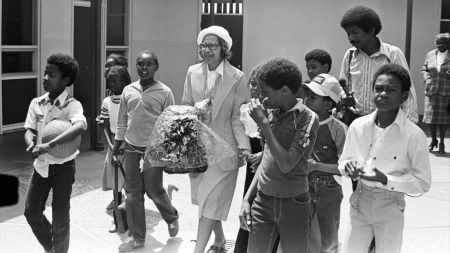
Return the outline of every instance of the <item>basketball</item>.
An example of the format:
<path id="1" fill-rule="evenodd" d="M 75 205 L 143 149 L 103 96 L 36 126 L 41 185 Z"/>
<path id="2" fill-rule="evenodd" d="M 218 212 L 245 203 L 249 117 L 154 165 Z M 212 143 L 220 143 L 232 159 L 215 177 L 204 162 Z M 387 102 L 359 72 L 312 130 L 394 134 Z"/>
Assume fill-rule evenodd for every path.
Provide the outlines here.
<path id="1" fill-rule="evenodd" d="M 42 143 L 46 143 L 49 142 L 62 133 L 71 127 L 73 125 L 69 121 L 65 121 L 56 119 L 48 123 L 44 128 L 42 134 Z M 74 140 L 54 147 L 49 151 L 49 154 L 57 158 L 64 158 L 69 156 L 76 152 L 80 145 L 81 140 L 81 136 L 77 136 Z"/>

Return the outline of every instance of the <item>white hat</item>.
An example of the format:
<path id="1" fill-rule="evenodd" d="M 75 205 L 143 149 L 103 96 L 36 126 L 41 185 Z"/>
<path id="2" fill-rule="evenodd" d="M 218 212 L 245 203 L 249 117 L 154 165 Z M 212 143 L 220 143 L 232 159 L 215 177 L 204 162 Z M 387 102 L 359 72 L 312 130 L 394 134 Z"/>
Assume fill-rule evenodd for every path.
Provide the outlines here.
<path id="1" fill-rule="evenodd" d="M 319 74 L 318 76 L 314 77 L 310 83 L 306 84 L 305 84 L 309 89 L 315 93 L 320 96 L 328 96 L 332 99 L 337 103 L 340 101 L 340 96 L 341 92 L 340 85 L 337 79 L 334 77 L 330 75 L 326 74 Z"/>
<path id="2" fill-rule="evenodd" d="M 197 40 L 197 44 L 199 45 L 202 43 L 203 39 L 206 35 L 211 34 L 215 35 L 225 40 L 228 45 L 228 50 L 230 50 L 232 46 L 232 39 L 229 34 L 227 30 L 220 26 L 210 26 L 210 27 L 203 29 L 199 34 Z"/>

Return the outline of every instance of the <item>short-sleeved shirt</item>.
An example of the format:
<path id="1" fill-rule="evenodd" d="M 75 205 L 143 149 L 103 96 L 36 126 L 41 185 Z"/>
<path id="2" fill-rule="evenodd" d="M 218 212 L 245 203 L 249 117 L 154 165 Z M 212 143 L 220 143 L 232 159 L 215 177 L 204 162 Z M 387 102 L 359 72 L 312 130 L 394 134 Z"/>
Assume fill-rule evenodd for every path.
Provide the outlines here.
<path id="1" fill-rule="evenodd" d="M 330 164 L 338 164 L 339 157 L 342 153 L 345 142 L 347 129 L 348 129 L 346 125 L 332 116 L 331 116 L 326 119 L 319 122 L 320 127 L 319 130 L 315 145 L 314 146 L 313 151 L 321 163 Z M 332 175 L 326 172 L 320 171 L 314 171 L 309 174 L 321 176 L 322 175 Z M 341 184 L 342 180 L 341 175 L 335 175 L 334 177 L 337 182 Z"/>
<path id="2" fill-rule="evenodd" d="M 112 95 L 110 96 L 105 98 L 103 101 L 101 109 L 101 117 L 105 119 L 109 119 L 110 123 L 110 129 L 111 133 L 115 133 L 116 132 L 116 128 L 119 109 L 120 99 L 121 95 Z"/>
<path id="3" fill-rule="evenodd" d="M 287 173 L 282 172 L 272 154 L 269 146 L 266 143 L 262 161 L 258 170 L 258 189 L 266 195 L 282 198 L 290 198 L 308 192 L 309 188 L 307 179 L 308 173 L 308 159 L 311 153 L 318 134 L 319 126 L 318 116 L 299 101 L 292 109 L 281 115 L 279 114 L 279 110 L 273 110 L 269 111 L 269 121 L 273 132 L 277 140 L 287 152 L 289 149 L 294 148 L 298 150 L 298 154 L 300 158 L 291 171 Z"/>
<path id="4" fill-rule="evenodd" d="M 70 121 L 72 124 L 77 121 L 81 121 L 84 122 L 84 129 L 87 128 L 86 118 L 83 114 L 83 108 L 80 102 L 74 98 L 69 96 L 67 92 L 65 91 L 54 100 L 53 104 L 50 103 L 49 94 L 47 93 L 39 97 L 33 99 L 30 104 L 24 127 L 27 129 L 32 129 L 37 131 L 37 144 L 42 144 L 42 129 L 51 121 L 55 119 Z M 39 156 L 38 160 L 47 164 L 60 164 L 73 159 L 79 154 L 78 149 L 76 152 L 68 157 L 62 158 L 58 158 L 54 157 L 48 153 Z M 48 167 L 34 165 L 39 174 L 45 178 L 48 173 Z"/>

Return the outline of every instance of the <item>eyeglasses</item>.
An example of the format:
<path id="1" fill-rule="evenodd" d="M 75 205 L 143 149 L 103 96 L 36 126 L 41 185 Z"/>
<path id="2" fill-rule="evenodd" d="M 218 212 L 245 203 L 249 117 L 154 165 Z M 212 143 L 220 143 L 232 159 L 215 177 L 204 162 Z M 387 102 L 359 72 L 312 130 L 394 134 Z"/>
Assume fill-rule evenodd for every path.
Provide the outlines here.
<path id="1" fill-rule="evenodd" d="M 200 50 L 204 51 L 208 48 L 212 51 L 216 50 L 217 48 L 220 44 L 218 43 L 201 43 L 199 46 Z"/>

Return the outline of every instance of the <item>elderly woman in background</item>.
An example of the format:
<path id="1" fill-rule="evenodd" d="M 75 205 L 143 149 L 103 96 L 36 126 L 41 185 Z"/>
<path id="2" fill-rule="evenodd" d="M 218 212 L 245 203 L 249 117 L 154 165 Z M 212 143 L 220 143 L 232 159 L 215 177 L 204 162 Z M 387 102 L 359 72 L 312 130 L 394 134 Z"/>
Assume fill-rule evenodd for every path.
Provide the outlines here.
<path id="1" fill-rule="evenodd" d="M 245 77 L 243 73 L 228 62 L 231 57 L 232 40 L 227 30 L 219 26 L 212 26 L 201 31 L 197 39 L 200 63 L 189 67 L 185 82 L 182 103 L 193 106 L 197 102 L 209 99 L 212 103 L 210 113 L 201 117 L 202 122 L 209 126 L 212 130 L 228 143 L 234 152 L 234 156 L 219 164 L 210 166 L 206 172 L 198 174 L 190 174 L 191 185 L 192 203 L 199 206 L 199 222 L 195 253 L 204 253 L 208 241 L 213 230 L 215 235 L 214 244 L 208 249 L 207 253 L 224 252 L 226 241 L 221 222 L 227 219 L 238 176 L 238 159 L 245 160 L 251 153 L 249 138 L 245 134 L 243 124 L 240 120 L 240 106 L 249 101 L 249 91 L 245 83 Z M 240 150 L 240 158 L 238 158 L 238 150 Z"/>
<path id="2" fill-rule="evenodd" d="M 446 33 L 437 35 L 435 43 L 437 48 L 427 53 L 425 62 L 421 72 L 426 86 L 425 91 L 425 109 L 423 121 L 425 123 L 430 124 L 432 139 L 429 146 L 430 152 L 439 145 L 439 153 L 445 153 L 445 148 L 444 141 L 447 124 L 450 124 L 450 115 L 445 111 L 450 102 L 450 57 L 448 50 L 450 39 L 450 34 Z M 437 125 L 439 125 L 440 131 L 440 142 L 437 141 L 436 132 Z"/>

